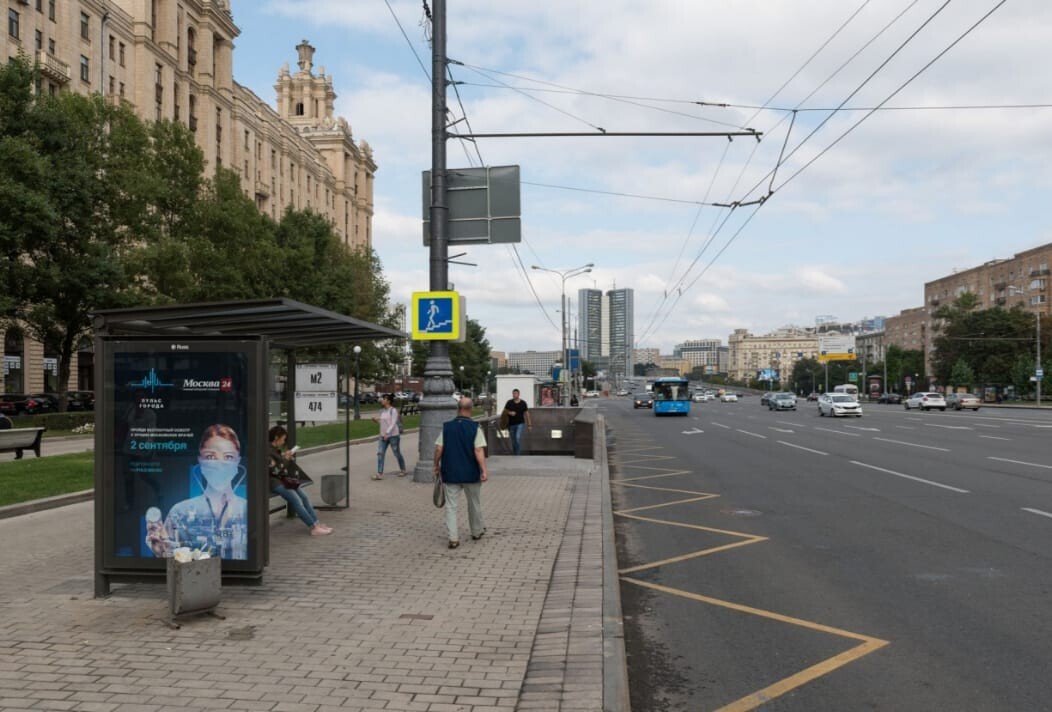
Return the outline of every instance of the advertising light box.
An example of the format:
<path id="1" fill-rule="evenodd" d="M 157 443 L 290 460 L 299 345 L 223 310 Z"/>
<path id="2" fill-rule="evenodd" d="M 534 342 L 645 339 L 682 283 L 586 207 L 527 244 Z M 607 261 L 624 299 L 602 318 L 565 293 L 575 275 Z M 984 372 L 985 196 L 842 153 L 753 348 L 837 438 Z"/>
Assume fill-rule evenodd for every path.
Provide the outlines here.
<path id="1" fill-rule="evenodd" d="M 96 442 L 96 498 L 101 497 L 101 522 L 96 525 L 106 567 L 116 569 L 162 569 L 175 547 L 200 549 L 222 559 L 224 572 L 262 570 L 267 489 L 263 363 L 263 344 L 259 339 L 222 340 L 197 337 L 178 341 L 101 338 L 103 380 L 98 404 Z"/>

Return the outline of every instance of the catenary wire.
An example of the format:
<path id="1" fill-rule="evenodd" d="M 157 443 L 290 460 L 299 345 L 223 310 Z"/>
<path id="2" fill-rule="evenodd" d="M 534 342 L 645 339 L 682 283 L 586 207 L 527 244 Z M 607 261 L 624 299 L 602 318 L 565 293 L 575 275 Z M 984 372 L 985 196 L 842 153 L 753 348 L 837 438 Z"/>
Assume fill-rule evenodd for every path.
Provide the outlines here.
<path id="1" fill-rule="evenodd" d="M 413 54 L 425 75 L 429 83 L 431 82 L 431 76 L 403 27 L 389 0 L 384 1 L 398 27 L 410 48 Z"/>

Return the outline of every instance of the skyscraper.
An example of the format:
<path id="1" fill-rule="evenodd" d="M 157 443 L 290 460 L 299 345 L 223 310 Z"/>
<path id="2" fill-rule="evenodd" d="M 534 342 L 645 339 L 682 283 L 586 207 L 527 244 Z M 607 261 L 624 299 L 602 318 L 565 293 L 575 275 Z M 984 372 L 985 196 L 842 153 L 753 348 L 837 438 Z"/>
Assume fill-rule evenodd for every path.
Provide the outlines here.
<path id="1" fill-rule="evenodd" d="M 632 350 L 634 342 L 634 292 L 629 288 L 608 290 L 605 294 L 599 289 L 581 289 L 578 293 L 578 329 L 577 344 L 581 351 L 581 357 L 593 364 L 596 368 L 607 372 L 608 378 L 618 383 L 632 373 Z"/>

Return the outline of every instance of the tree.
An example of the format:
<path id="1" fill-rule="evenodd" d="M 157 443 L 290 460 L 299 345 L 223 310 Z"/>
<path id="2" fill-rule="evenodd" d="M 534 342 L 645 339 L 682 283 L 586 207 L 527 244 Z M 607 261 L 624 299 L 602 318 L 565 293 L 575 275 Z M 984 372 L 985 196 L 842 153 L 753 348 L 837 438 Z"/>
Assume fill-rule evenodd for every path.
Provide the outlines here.
<path id="1" fill-rule="evenodd" d="M 955 363 L 949 377 L 948 384 L 955 387 L 964 386 L 970 390 L 975 383 L 975 376 L 972 369 L 964 358 L 959 358 Z"/>
<path id="2" fill-rule="evenodd" d="M 56 357 L 60 403 L 63 408 L 73 351 L 90 329 L 92 311 L 133 304 L 138 283 L 127 267 L 126 257 L 149 233 L 153 212 L 150 200 L 150 175 L 156 170 L 155 157 L 148 129 L 127 106 L 111 106 L 99 95 L 85 97 L 72 92 L 33 96 L 30 90 L 37 72 L 18 59 L 0 69 L 0 102 L 5 118 L 0 124 L 0 157 L 6 159 L 0 189 L 3 198 L 16 198 L 0 212 L 0 231 L 5 261 L 5 277 L 17 279 L 9 284 L 9 300 L 5 306 L 6 318 L 23 323 L 28 334 Z"/>
<path id="3" fill-rule="evenodd" d="M 485 336 L 485 329 L 475 320 L 468 317 L 466 339 L 464 343 L 450 342 L 449 347 L 449 355 L 452 366 L 453 377 L 457 387 L 471 390 L 485 383 L 487 371 L 490 370 L 490 358 L 491 346 Z M 430 344 L 426 341 L 414 341 L 412 347 L 413 373 L 423 374 L 430 351 Z M 460 366 L 464 367 L 463 376 L 460 371 Z"/>

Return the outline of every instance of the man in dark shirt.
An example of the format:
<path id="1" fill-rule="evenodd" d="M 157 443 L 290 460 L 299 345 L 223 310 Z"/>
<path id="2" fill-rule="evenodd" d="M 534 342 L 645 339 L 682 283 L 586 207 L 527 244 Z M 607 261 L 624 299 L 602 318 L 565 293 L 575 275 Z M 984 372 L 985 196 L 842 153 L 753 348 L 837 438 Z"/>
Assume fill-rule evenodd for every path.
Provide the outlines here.
<path id="1" fill-rule="evenodd" d="M 522 400 L 518 389 L 513 389 L 511 398 L 504 406 L 505 413 L 508 417 L 508 425 L 511 436 L 514 455 L 521 455 L 521 450 L 523 433 L 526 428 L 532 429 L 532 424 L 526 401 Z"/>

